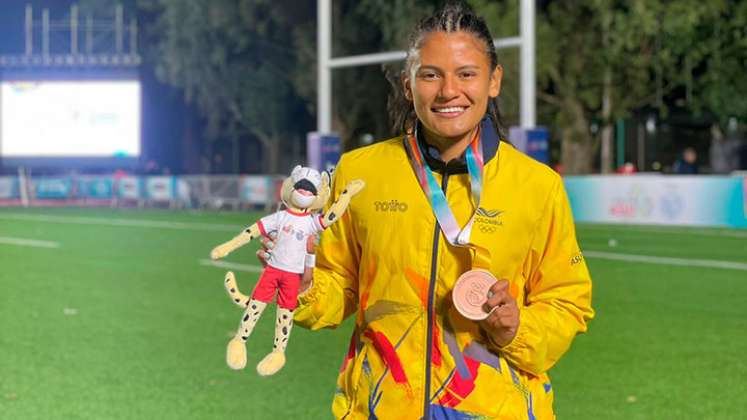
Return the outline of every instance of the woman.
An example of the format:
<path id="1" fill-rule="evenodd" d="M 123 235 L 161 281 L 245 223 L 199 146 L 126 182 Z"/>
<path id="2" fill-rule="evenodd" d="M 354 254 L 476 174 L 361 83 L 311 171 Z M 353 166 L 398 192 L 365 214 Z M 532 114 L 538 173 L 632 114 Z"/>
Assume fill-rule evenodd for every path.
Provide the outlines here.
<path id="1" fill-rule="evenodd" d="M 534 161 L 502 141 L 496 98 L 500 92 L 502 73 L 489 32 L 483 20 L 462 4 L 450 4 L 418 25 L 412 37 L 403 77 L 404 101 L 395 114 L 405 135 L 344 154 L 336 170 L 333 196 L 337 196 L 349 180 L 363 179 L 367 186 L 351 203 L 347 214 L 321 237 L 312 283 L 300 297 L 295 323 L 313 329 L 338 326 L 347 316 L 355 315 L 355 329 L 339 377 L 332 410 L 337 418 L 426 419 L 465 418 L 538 419 L 554 418 L 552 409 L 553 391 L 546 373 L 569 347 L 575 334 L 586 331 L 586 322 L 592 318 L 590 277 L 577 244 L 571 213 L 560 177 L 549 168 Z M 485 307 L 491 315 L 483 321 L 469 321 L 455 309 L 450 294 L 459 275 L 475 267 L 486 268 L 497 278 Z"/>

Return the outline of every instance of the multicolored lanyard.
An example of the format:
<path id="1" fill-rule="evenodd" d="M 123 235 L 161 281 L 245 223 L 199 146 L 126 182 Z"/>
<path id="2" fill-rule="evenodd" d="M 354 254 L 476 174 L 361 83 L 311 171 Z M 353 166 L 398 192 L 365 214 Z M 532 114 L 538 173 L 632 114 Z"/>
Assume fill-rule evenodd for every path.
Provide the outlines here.
<path id="1" fill-rule="evenodd" d="M 449 206 L 444 192 L 439 185 L 425 159 L 417 139 L 417 130 L 416 132 L 405 136 L 405 146 L 409 154 L 411 163 L 422 188 L 430 202 L 432 209 L 445 236 L 449 243 L 455 246 L 462 246 L 471 247 L 470 241 L 471 231 L 475 215 L 474 213 L 464 228 L 460 228 Z M 475 208 L 479 208 L 482 189 L 483 166 L 484 167 L 482 144 L 480 137 L 480 126 L 474 129 L 472 140 L 466 151 L 466 161 L 471 185 L 472 197 Z"/>

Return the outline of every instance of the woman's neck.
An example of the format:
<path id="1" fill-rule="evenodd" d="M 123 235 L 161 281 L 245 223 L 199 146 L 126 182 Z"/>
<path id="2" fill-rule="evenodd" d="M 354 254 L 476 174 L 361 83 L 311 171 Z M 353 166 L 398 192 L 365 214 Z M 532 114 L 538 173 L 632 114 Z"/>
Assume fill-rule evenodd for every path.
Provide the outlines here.
<path id="1" fill-rule="evenodd" d="M 460 157 L 465 151 L 472 141 L 472 131 L 458 140 L 436 136 L 430 133 L 426 130 L 424 133 L 424 137 L 426 142 L 439 150 L 440 156 L 442 161 L 447 163 L 452 160 Z"/>

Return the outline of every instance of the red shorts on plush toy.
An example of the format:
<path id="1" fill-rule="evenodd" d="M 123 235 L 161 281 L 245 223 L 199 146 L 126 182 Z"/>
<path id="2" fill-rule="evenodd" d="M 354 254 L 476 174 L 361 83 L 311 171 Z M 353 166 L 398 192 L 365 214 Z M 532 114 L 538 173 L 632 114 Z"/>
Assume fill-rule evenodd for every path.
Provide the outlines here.
<path id="1" fill-rule="evenodd" d="M 279 307 L 293 311 L 297 305 L 297 299 L 301 278 L 301 274 L 281 270 L 268 265 L 264 270 L 252 294 L 252 298 L 262 302 L 268 303 L 272 302 L 275 297 L 276 291 L 278 292 L 277 301 Z"/>

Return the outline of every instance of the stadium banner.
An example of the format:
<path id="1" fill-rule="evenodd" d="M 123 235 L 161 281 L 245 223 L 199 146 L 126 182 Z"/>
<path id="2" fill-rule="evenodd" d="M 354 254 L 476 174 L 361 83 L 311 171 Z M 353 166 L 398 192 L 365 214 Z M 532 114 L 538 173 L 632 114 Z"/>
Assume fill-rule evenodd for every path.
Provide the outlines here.
<path id="1" fill-rule="evenodd" d="M 149 200 L 156 201 L 171 201 L 175 199 L 177 195 L 177 178 L 174 176 L 150 176 L 145 178 L 145 195 Z"/>
<path id="2" fill-rule="evenodd" d="M 113 199 L 114 183 L 113 177 L 107 176 L 86 176 L 84 177 L 79 177 L 78 182 L 77 195 L 84 198 L 103 199 Z"/>
<path id="3" fill-rule="evenodd" d="M 526 128 L 518 126 L 512 126 L 509 130 L 509 138 L 511 142 L 517 149 L 538 161 L 547 164 L 549 161 L 549 133 L 548 129 L 544 127 Z"/>
<path id="4" fill-rule="evenodd" d="M 311 132 L 307 134 L 307 165 L 318 170 L 332 172 L 341 156 L 341 138 L 338 134 L 328 133 Z"/>
<path id="5" fill-rule="evenodd" d="M 185 180 L 180 177 L 176 177 L 175 183 L 175 187 L 176 191 L 175 190 L 176 197 L 178 202 L 186 205 L 190 205 L 191 201 L 191 190 L 189 185 L 186 180 Z"/>
<path id="6" fill-rule="evenodd" d="M 71 177 L 40 177 L 31 179 L 32 192 L 34 190 L 34 197 L 38 199 L 67 199 L 71 197 L 73 189 L 73 182 Z"/>
<path id="7" fill-rule="evenodd" d="M 122 199 L 135 200 L 141 199 L 142 195 L 142 181 L 139 177 L 133 176 L 123 176 L 118 178 L 116 183 L 117 189 L 117 196 Z"/>
<path id="8" fill-rule="evenodd" d="M 679 176 L 646 174 L 629 176 L 570 176 L 563 178 L 575 220 L 579 222 L 647 224 L 701 226 L 747 227 L 747 216 L 744 181 L 741 177 L 717 176 Z"/>
<path id="9" fill-rule="evenodd" d="M 270 201 L 273 189 L 272 186 L 271 178 L 267 176 L 253 176 L 249 175 L 241 177 L 240 188 L 241 201 L 253 205 L 264 205 Z"/>
<path id="10" fill-rule="evenodd" d="M 9 199 L 18 198 L 19 191 L 18 184 L 18 178 L 14 176 L 0 176 L 0 199 Z"/>

